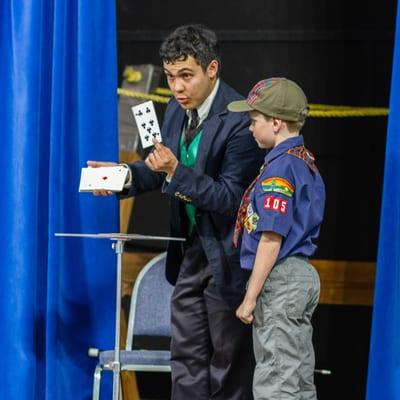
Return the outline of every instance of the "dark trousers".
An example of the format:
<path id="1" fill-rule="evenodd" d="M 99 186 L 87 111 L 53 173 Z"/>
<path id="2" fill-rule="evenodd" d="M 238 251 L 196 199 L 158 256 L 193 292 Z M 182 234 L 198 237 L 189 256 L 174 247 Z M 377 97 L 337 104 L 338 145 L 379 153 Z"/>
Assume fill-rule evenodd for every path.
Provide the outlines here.
<path id="1" fill-rule="evenodd" d="M 254 363 L 251 326 L 244 325 L 235 315 L 235 310 L 230 309 L 213 282 L 213 278 L 198 236 L 187 246 L 172 299 L 171 313 L 172 317 L 171 361 L 172 375 L 172 400 L 252 400 L 252 381 L 254 370 Z"/>

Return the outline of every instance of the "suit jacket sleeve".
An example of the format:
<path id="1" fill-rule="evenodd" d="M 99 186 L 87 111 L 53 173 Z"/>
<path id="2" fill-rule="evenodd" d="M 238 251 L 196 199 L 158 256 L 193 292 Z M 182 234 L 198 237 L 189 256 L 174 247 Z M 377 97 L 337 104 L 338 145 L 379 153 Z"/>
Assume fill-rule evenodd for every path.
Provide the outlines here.
<path id="1" fill-rule="evenodd" d="M 161 187 L 163 182 L 165 178 L 165 173 L 160 173 L 154 172 L 149 169 L 143 161 L 137 161 L 129 165 L 132 176 L 132 184 L 130 188 L 124 190 L 117 196 L 121 199 L 128 197 L 133 196 L 152 190 L 154 190 Z"/>
<path id="2" fill-rule="evenodd" d="M 224 152 L 219 165 L 218 171 L 213 177 L 208 174 L 197 170 L 188 168 L 180 163 L 179 164 L 170 183 L 164 185 L 164 191 L 174 197 L 192 203 L 199 211 L 203 210 L 228 215 L 235 215 L 239 206 L 244 189 L 255 175 L 255 165 L 259 166 L 260 153 L 248 129 L 249 121 L 245 114 L 233 115 L 227 113 L 223 128 L 218 132 L 216 141 L 226 140 L 222 143 L 219 143 Z M 215 164 L 217 160 L 208 160 L 210 164 Z M 213 157 L 212 153 L 209 157 Z"/>

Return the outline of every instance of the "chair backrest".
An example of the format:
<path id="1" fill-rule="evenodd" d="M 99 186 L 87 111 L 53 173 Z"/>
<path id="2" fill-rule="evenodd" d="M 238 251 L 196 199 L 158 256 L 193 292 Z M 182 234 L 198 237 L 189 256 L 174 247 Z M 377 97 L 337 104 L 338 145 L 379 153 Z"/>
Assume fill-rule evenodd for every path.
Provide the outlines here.
<path id="1" fill-rule="evenodd" d="M 170 302 L 173 290 L 173 286 L 166 281 L 165 274 L 165 269 L 166 253 L 164 252 L 149 261 L 143 268 L 136 279 L 132 293 L 128 325 L 126 347 L 127 351 L 132 349 L 132 344 L 133 336 L 149 336 L 170 337 L 171 333 L 170 322 Z"/>

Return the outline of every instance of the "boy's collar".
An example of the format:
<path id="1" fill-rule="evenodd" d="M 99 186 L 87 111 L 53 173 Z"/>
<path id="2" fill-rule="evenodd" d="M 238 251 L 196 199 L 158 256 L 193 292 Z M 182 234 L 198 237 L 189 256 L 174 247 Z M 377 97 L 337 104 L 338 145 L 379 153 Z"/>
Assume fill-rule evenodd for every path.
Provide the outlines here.
<path id="1" fill-rule="evenodd" d="M 304 139 L 302 135 L 300 135 L 287 139 L 280 143 L 269 151 L 266 156 L 265 159 L 268 163 L 282 154 L 287 152 L 290 148 L 302 145 L 304 144 Z"/>

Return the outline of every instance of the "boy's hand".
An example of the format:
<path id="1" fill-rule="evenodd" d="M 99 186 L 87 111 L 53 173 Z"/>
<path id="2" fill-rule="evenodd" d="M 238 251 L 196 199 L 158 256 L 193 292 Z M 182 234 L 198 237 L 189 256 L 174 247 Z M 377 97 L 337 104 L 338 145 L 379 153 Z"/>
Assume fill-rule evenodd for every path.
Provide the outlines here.
<path id="1" fill-rule="evenodd" d="M 243 323 L 247 324 L 251 324 L 253 321 L 253 312 L 255 308 L 256 304 L 256 301 L 248 300 L 249 299 L 244 299 L 240 306 L 238 307 L 236 311 L 236 315 Z"/>
<path id="2" fill-rule="evenodd" d="M 172 176 L 174 173 L 178 164 L 178 160 L 177 159 L 170 149 L 159 142 L 155 139 L 153 139 L 153 143 L 155 147 L 152 153 L 149 154 L 146 159 L 145 162 L 149 169 L 156 172 L 164 172 L 168 174 L 166 175 Z"/>

